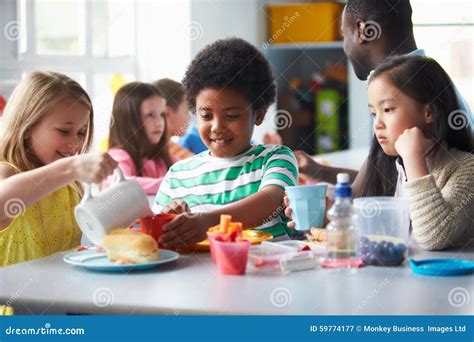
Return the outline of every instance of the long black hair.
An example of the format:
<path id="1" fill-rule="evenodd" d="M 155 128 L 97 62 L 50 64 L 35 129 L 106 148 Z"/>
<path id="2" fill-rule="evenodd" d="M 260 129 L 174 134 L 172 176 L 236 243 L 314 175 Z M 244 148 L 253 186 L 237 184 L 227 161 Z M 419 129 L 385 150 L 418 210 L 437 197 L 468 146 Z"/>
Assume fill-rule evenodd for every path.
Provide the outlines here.
<path id="1" fill-rule="evenodd" d="M 416 56 L 397 56 L 389 58 L 377 67 L 370 77 L 369 83 L 381 75 L 386 76 L 395 87 L 418 103 L 427 107 L 432 111 L 434 119 L 432 126 L 433 138 L 437 146 L 443 144 L 450 148 L 455 148 L 461 151 L 473 153 L 473 138 L 468 126 L 471 119 L 460 107 L 452 81 L 442 67 L 433 58 Z M 397 172 L 395 164 L 396 157 L 386 155 L 374 135 L 372 141 L 367 163 L 362 196 L 394 196 L 397 180 Z"/>

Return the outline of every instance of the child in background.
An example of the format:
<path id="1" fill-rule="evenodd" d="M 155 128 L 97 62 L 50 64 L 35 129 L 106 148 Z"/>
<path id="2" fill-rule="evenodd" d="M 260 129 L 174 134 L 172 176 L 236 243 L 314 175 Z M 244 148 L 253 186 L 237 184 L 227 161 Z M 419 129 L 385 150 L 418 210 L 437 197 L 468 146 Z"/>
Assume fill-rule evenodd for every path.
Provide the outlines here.
<path id="1" fill-rule="evenodd" d="M 190 119 L 188 107 L 188 103 L 186 99 L 184 88 L 181 83 L 175 81 L 167 78 L 163 78 L 153 83 L 164 97 L 166 101 L 165 114 L 168 135 L 167 140 L 168 152 L 173 162 L 175 162 L 190 157 L 194 155 L 194 153 L 171 140 L 172 136 L 180 137 L 184 135 L 189 125 Z"/>
<path id="2" fill-rule="evenodd" d="M 73 210 L 80 200 L 82 189 L 78 181 L 99 183 L 116 169 L 117 164 L 107 153 L 93 154 L 84 154 L 90 148 L 93 130 L 93 113 L 91 101 L 86 93 L 77 82 L 64 75 L 50 72 L 34 72 L 21 81 L 10 98 L 1 121 L 0 150 L 0 238 L 0 267 L 47 256 L 57 252 L 70 249 L 80 244 L 81 234 L 74 217 Z"/>
<path id="3" fill-rule="evenodd" d="M 369 107 L 372 113 L 375 133 L 367 162 L 353 183 L 363 190 L 362 196 L 404 196 L 409 200 L 413 237 L 419 246 L 428 250 L 438 250 L 450 247 L 462 247 L 474 237 L 472 218 L 474 211 L 474 170 L 473 139 L 467 124 L 468 119 L 460 108 L 451 79 L 437 62 L 428 57 L 401 56 L 388 59 L 376 68 L 370 77 L 368 89 Z M 288 207 L 284 212 L 291 217 L 291 211 Z M 289 226 L 295 226 L 290 221 Z"/>
<path id="4" fill-rule="evenodd" d="M 183 137 L 180 138 L 179 143 L 180 145 L 189 150 L 193 153 L 197 154 L 207 150 L 207 147 L 200 138 L 198 129 L 195 122 L 191 122 L 188 128 Z"/>
<path id="5" fill-rule="evenodd" d="M 195 115 L 200 137 L 209 150 L 174 164 L 167 173 L 155 200 L 154 212 L 172 212 L 181 214 L 165 226 L 161 241 L 165 246 L 181 247 L 205 240 L 207 229 L 218 223 L 221 214 L 228 214 L 247 227 L 257 227 L 276 236 L 287 235 L 286 222 L 281 214 L 285 186 L 295 185 L 298 178 L 296 159 L 290 149 L 284 146 L 251 145 L 254 126 L 262 123 L 268 108 L 275 98 L 275 87 L 269 64 L 256 48 L 242 39 L 233 38 L 217 41 L 203 49 L 194 59 L 188 68 L 183 82 L 191 109 Z M 189 216 L 188 211 L 199 214 Z"/>
<path id="6" fill-rule="evenodd" d="M 121 87 L 115 96 L 112 111 L 113 124 L 110 129 L 109 136 L 109 154 L 117 161 L 125 176 L 138 181 L 146 193 L 152 195 L 156 194 L 164 176 L 171 164 L 170 158 L 166 147 L 167 139 L 165 112 L 166 101 L 157 88 L 150 84 L 138 82 L 132 82 Z M 105 181 L 105 186 L 115 183 L 116 175 L 112 175 Z"/>

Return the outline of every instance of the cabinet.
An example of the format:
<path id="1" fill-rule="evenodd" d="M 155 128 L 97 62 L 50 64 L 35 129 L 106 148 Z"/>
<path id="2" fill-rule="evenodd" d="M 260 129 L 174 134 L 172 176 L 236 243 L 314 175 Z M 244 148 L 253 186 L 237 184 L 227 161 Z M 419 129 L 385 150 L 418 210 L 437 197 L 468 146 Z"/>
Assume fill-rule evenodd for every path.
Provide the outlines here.
<path id="1" fill-rule="evenodd" d="M 272 124 L 283 138 L 284 144 L 294 149 L 301 149 L 313 154 L 356 148 L 368 148 L 372 132 L 372 126 L 367 103 L 367 87 L 365 82 L 357 79 L 347 58 L 344 53 L 342 41 L 303 43 L 289 42 L 291 43 L 269 44 L 270 38 L 262 46 L 262 51 L 270 63 L 276 80 L 277 88 L 277 97 L 276 106 L 271 109 Z M 311 81 L 316 73 L 322 74 L 326 73 L 335 74 L 340 78 L 342 73 L 344 81 L 339 82 L 330 81 L 314 92 L 310 90 Z M 264 0 L 264 7 L 284 2 L 277 0 Z M 265 21 L 271 20 L 267 13 Z M 268 24 L 265 37 L 268 38 Z M 296 90 L 291 84 L 298 85 Z M 293 3 L 298 1 L 283 1 Z M 305 13 L 303 8 L 300 13 Z"/>
<path id="2" fill-rule="evenodd" d="M 348 72 L 347 59 L 343 51 L 342 42 L 330 42 L 326 43 L 292 44 L 280 44 L 268 45 L 263 51 L 273 70 L 277 85 L 277 107 L 275 120 L 275 125 L 283 139 L 285 145 L 293 149 L 300 149 L 312 154 L 329 152 L 348 148 L 350 141 L 348 113 Z M 320 76 L 326 76 L 322 82 Z"/>

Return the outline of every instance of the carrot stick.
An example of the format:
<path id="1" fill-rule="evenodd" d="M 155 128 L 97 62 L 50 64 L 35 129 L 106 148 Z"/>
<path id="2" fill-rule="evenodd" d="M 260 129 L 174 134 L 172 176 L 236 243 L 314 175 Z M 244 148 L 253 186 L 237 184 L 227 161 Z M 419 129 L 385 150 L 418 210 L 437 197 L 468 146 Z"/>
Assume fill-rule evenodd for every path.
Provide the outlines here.
<path id="1" fill-rule="evenodd" d="M 229 229 L 229 225 L 230 225 L 232 217 L 229 215 L 221 215 L 220 218 L 220 233 L 227 233 Z"/>

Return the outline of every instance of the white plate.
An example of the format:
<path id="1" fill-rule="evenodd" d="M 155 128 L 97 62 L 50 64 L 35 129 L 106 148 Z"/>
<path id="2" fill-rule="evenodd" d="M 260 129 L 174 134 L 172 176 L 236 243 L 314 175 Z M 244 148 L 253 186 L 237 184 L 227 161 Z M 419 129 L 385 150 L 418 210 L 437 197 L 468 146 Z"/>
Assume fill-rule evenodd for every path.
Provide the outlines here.
<path id="1" fill-rule="evenodd" d="M 160 257 L 158 261 L 144 263 L 134 264 L 119 265 L 108 260 L 106 253 L 99 253 L 95 251 L 88 251 L 74 252 L 66 255 L 63 259 L 65 262 L 76 266 L 80 266 L 91 270 L 119 272 L 120 271 L 128 271 L 148 269 L 177 260 L 180 255 L 176 252 L 164 249 L 160 249 Z"/>

